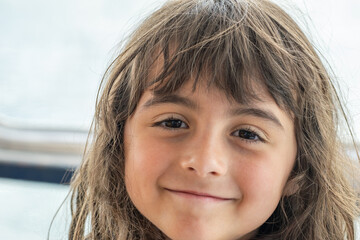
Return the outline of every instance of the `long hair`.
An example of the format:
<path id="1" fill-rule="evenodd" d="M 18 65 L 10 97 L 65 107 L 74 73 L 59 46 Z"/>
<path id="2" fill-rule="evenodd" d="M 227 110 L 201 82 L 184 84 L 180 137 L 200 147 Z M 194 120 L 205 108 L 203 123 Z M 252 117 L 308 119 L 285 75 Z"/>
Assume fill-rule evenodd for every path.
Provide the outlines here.
<path id="1" fill-rule="evenodd" d="M 105 73 L 97 101 L 97 107 L 92 129 L 94 139 L 88 146 L 84 158 L 71 183 L 72 196 L 71 200 L 72 220 L 68 239 L 166 239 L 164 235 L 136 209 L 128 195 L 125 186 L 123 134 L 125 122 L 134 111 L 145 89 L 151 87 L 159 94 L 165 94 L 178 90 L 188 79 L 195 79 L 194 88 L 201 73 L 211 72 L 207 85 L 216 87 L 238 102 L 245 103 L 257 98 L 254 87 L 260 84 L 265 87 L 279 107 L 288 113 L 294 120 L 298 150 L 295 164 L 288 181 L 293 181 L 296 187 L 291 194 L 282 198 L 272 216 L 261 226 L 255 239 L 343 239 L 354 240 L 354 220 L 358 213 L 356 193 L 349 181 L 352 176 L 344 170 L 348 160 L 338 136 L 339 128 L 339 113 L 345 116 L 333 83 L 318 55 L 307 38 L 290 16 L 275 4 L 264 0 L 179 0 L 168 2 L 148 17 L 135 31 Z M 163 59 L 163 67 L 157 77 L 149 79 L 149 70 L 158 58 Z"/>

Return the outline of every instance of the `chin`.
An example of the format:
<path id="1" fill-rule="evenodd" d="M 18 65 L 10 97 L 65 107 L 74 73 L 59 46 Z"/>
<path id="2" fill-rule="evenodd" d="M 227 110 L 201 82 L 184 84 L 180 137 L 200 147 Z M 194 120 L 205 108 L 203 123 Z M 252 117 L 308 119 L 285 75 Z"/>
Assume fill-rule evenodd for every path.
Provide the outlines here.
<path id="1" fill-rule="evenodd" d="M 164 233 L 169 239 L 174 240 L 247 240 L 251 239 L 256 235 L 257 229 L 248 233 L 238 235 L 226 234 L 224 230 L 224 226 L 211 227 L 211 229 L 207 226 L 203 227 L 199 226 L 195 227 L 191 227 L 183 225 L 177 226 L 171 229 L 165 229 L 169 231 L 164 231 Z"/>
<path id="2" fill-rule="evenodd" d="M 191 232 L 184 230 L 186 231 L 171 234 L 167 235 L 171 240 L 215 240 L 222 239 L 217 237 L 211 236 L 213 237 L 208 236 L 208 234 L 204 234 L 196 232 Z"/>
<path id="3" fill-rule="evenodd" d="M 186 224 L 178 224 L 181 226 L 175 226 L 175 227 L 171 229 L 167 229 L 164 231 L 165 235 L 169 237 L 169 239 L 174 240 L 234 240 L 239 238 L 237 238 L 224 235 L 224 230 L 222 226 L 217 226 L 219 227 L 218 232 L 213 228 L 211 229 L 210 230 L 208 226 L 186 226 Z"/>

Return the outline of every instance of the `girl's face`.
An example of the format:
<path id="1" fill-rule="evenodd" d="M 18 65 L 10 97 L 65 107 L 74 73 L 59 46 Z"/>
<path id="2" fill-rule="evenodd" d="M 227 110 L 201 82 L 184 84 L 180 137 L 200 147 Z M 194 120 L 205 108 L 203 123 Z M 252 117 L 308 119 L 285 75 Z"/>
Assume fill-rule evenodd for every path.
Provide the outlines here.
<path id="1" fill-rule="evenodd" d="M 188 81 L 184 86 L 173 94 L 161 97 L 154 96 L 150 90 L 146 91 L 141 98 L 136 110 L 125 126 L 125 177 L 127 191 L 136 208 L 150 221 L 171 239 L 203 240 L 220 239 L 248 239 L 255 234 L 257 229 L 267 220 L 276 208 L 283 193 L 283 190 L 294 164 L 297 149 L 292 118 L 280 109 L 266 91 L 259 89 L 258 93 L 263 101 L 254 102 L 250 105 L 242 105 L 227 98 L 224 93 L 215 88 L 207 88 L 201 79 L 196 91 L 192 91 L 192 81 Z"/>

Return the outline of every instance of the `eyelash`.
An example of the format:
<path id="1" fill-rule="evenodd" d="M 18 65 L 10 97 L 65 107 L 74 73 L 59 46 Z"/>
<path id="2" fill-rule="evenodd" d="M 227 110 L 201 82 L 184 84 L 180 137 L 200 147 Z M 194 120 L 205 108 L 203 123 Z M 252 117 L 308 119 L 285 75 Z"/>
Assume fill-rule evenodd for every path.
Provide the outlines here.
<path id="1" fill-rule="evenodd" d="M 251 143 L 265 142 L 265 141 L 260 135 L 257 131 L 249 127 L 243 127 L 245 128 L 238 129 L 231 134 L 231 135 L 239 138 L 243 141 L 245 141 Z M 237 136 L 233 133 L 238 133 L 242 131 L 245 134 L 250 134 L 252 138 L 253 137 L 256 139 L 250 139 L 238 136 Z"/>
<path id="2" fill-rule="evenodd" d="M 231 133 L 231 135 L 239 138 L 240 140 L 251 143 L 265 142 L 265 141 L 260 135 L 257 131 L 249 127 L 243 127 L 245 128 L 238 129 L 235 131 Z M 164 128 L 164 129 L 172 131 L 177 131 L 181 129 L 188 129 L 189 127 L 185 122 L 181 120 L 176 118 L 171 117 L 164 120 L 155 123 L 153 126 L 160 127 Z M 241 130 L 243 134 L 250 135 L 256 139 L 249 139 L 242 137 L 240 137 L 240 134 Z M 167 123 L 172 123 L 181 124 L 179 125 L 181 126 L 177 127 L 166 126 Z M 235 133 L 240 133 L 236 135 Z M 186 126 L 184 128 L 183 124 L 184 125 Z"/>
<path id="3" fill-rule="evenodd" d="M 185 129 L 189 128 L 187 124 L 183 121 L 179 119 L 171 117 L 169 118 L 168 118 L 164 120 L 157 122 L 152 126 L 154 126 L 163 127 L 161 128 L 167 129 L 172 131 L 176 131 L 180 129 Z M 185 124 L 187 126 L 183 127 L 179 126 L 180 127 L 170 127 L 165 125 L 166 123 L 170 123 L 170 122 L 174 123 L 176 122 L 181 124 L 181 125 Z"/>

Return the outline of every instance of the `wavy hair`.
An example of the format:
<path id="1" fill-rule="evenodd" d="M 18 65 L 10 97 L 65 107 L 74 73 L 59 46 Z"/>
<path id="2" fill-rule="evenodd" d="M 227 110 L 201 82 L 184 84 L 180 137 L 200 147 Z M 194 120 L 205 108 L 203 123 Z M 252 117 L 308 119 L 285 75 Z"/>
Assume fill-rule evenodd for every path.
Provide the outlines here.
<path id="1" fill-rule="evenodd" d="M 125 122 L 134 111 L 145 89 L 152 87 L 159 94 L 166 94 L 178 90 L 188 79 L 195 79 L 194 88 L 200 75 L 206 71 L 211 73 L 208 84 L 216 87 L 238 102 L 246 103 L 256 98 L 254 81 L 264 86 L 280 108 L 287 112 L 294 120 L 298 150 L 295 165 L 289 178 L 297 187 L 291 195 L 283 197 L 271 217 L 261 226 L 255 239 L 302 239 L 306 240 L 341 239 L 354 240 L 354 219 L 358 216 L 357 197 L 352 180 L 352 173 L 344 171 L 349 161 L 339 137 L 339 116 L 346 117 L 331 79 L 313 46 L 292 18 L 274 3 L 264 0 L 179 0 L 167 2 L 142 22 L 130 37 L 106 72 L 98 95 L 96 112 L 92 128 L 94 139 L 87 147 L 82 163 L 72 179 L 71 188 L 72 193 L 71 202 L 72 220 L 68 239 L 122 239 L 126 240 L 145 239 L 167 239 L 164 235 L 136 209 L 129 197 L 125 187 L 123 134 Z M 158 58 L 164 59 L 160 74 L 149 80 L 149 70 Z"/>

